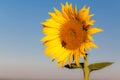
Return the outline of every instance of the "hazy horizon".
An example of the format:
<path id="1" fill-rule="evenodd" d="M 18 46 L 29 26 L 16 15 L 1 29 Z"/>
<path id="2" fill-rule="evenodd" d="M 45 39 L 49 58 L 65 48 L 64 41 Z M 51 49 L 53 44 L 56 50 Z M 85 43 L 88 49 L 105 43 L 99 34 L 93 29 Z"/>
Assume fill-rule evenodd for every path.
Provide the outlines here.
<path id="1" fill-rule="evenodd" d="M 95 15 L 92 19 L 96 19 L 95 25 L 92 27 L 98 27 L 103 28 L 104 32 L 93 35 L 95 42 L 99 47 L 98 49 L 93 49 L 90 51 L 88 51 L 88 55 L 89 63 L 93 63 L 106 61 L 115 62 L 114 64 L 102 70 L 96 71 L 91 74 L 90 78 L 92 79 L 119 80 L 120 78 L 119 73 L 120 75 L 120 57 L 119 59 L 120 53 L 120 35 L 119 37 L 120 31 L 120 0 L 5 0 L 0 0 L 0 79 L 31 79 L 43 79 L 56 80 L 54 79 L 64 80 L 69 79 L 74 80 L 78 80 L 83 79 L 83 75 L 82 70 L 77 69 L 77 70 L 62 69 L 62 68 L 58 69 L 56 62 L 52 62 L 50 61 L 50 57 L 46 56 L 43 52 L 45 48 L 40 41 L 40 39 L 44 36 L 41 30 L 43 26 L 39 23 L 44 21 L 49 18 L 48 12 L 53 12 L 53 8 L 55 7 L 61 11 L 61 7 L 60 3 L 64 4 L 68 1 L 68 3 L 72 3 L 72 6 L 77 5 L 78 10 L 82 8 L 84 5 L 89 6 L 90 6 L 90 13 L 94 13 Z"/>

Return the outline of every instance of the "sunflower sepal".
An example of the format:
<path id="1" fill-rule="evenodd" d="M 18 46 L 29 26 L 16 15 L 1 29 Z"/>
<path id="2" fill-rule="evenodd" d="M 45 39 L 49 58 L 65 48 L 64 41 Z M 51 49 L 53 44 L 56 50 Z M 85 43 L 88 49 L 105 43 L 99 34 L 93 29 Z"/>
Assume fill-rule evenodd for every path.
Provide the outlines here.
<path id="1" fill-rule="evenodd" d="M 70 69 L 76 69 L 80 68 L 83 69 L 84 67 L 84 63 L 79 63 L 80 67 L 79 65 L 78 67 L 76 63 L 71 63 L 71 67 L 69 64 L 67 64 L 63 67 Z"/>

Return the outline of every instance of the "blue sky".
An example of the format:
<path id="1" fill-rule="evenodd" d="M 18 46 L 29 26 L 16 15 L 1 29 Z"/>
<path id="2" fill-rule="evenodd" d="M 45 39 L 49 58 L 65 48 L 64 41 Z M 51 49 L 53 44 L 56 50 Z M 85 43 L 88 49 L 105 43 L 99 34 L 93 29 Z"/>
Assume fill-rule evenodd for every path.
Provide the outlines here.
<path id="1" fill-rule="evenodd" d="M 69 79 L 73 80 L 74 79 L 78 80 L 83 78 L 82 70 L 78 70 L 58 69 L 56 63 L 57 62 L 51 62 L 49 57 L 43 54 L 44 48 L 44 47 L 40 41 L 40 39 L 44 36 L 42 32 L 41 33 L 42 25 L 39 23 L 42 22 L 46 19 L 49 18 L 48 12 L 53 11 L 53 7 L 55 7 L 60 10 L 61 8 L 60 3 L 64 3 L 65 5 L 66 0 L 0 0 L 0 78 L 19 78 L 40 79 L 47 79 L 45 78 L 54 79 L 60 79 L 64 80 Z M 67 0 L 68 2 L 74 4 L 72 5 L 77 5 L 78 9 L 81 9 L 84 5 L 92 7 L 90 13 L 94 13 L 96 15 L 92 18 L 96 20 L 94 27 L 99 27 L 103 29 L 105 31 L 92 36 L 95 38 L 95 42 L 99 47 L 99 49 L 92 49 L 89 53 L 89 63 L 100 62 L 105 61 L 109 61 L 116 62 L 111 66 L 109 67 L 99 71 L 93 72 L 91 75 L 91 79 L 101 79 L 118 80 L 120 79 L 119 75 L 120 73 L 119 69 L 120 65 L 120 57 L 119 59 L 120 53 L 119 49 L 120 45 L 120 35 L 119 37 L 120 31 L 120 14 L 120 4 L 119 6 L 120 2 L 119 0 Z"/>

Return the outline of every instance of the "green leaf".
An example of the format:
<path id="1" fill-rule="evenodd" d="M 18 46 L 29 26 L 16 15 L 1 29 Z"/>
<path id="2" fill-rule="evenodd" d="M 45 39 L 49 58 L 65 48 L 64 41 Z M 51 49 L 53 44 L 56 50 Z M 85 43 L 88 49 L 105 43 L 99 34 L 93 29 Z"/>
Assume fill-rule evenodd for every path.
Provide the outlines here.
<path id="1" fill-rule="evenodd" d="M 102 63 L 98 63 L 90 64 L 88 67 L 90 72 L 93 71 L 102 69 L 113 64 L 113 62 L 100 62 Z"/>
<path id="2" fill-rule="evenodd" d="M 68 65 L 68 64 L 64 66 L 65 68 L 72 69 L 76 69 L 81 68 L 81 70 L 84 66 L 84 63 L 80 63 L 80 67 L 77 66 L 76 63 L 71 63 L 71 66 Z"/>

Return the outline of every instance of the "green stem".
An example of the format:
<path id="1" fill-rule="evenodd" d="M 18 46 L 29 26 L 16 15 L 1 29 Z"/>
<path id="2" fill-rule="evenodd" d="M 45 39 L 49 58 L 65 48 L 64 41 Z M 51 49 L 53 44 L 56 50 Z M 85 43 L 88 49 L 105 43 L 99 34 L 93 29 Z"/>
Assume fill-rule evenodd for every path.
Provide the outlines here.
<path id="1" fill-rule="evenodd" d="M 84 74 L 84 80 L 89 80 L 89 73 L 88 62 L 87 57 L 84 57 L 84 70 L 83 68 Z"/>

